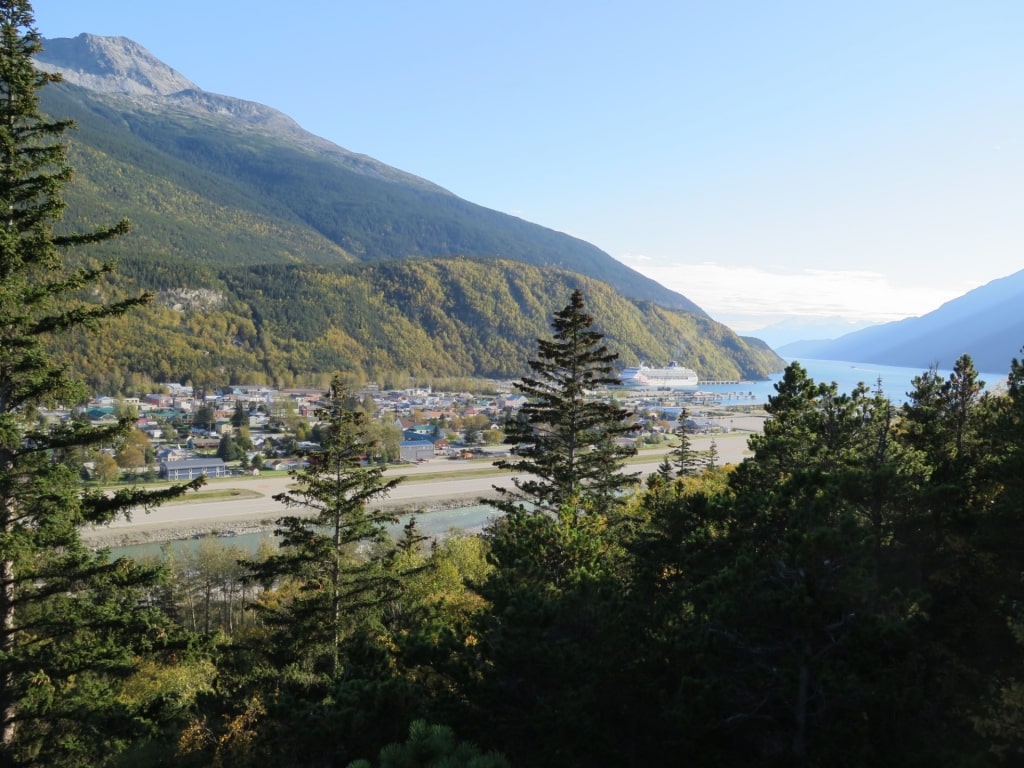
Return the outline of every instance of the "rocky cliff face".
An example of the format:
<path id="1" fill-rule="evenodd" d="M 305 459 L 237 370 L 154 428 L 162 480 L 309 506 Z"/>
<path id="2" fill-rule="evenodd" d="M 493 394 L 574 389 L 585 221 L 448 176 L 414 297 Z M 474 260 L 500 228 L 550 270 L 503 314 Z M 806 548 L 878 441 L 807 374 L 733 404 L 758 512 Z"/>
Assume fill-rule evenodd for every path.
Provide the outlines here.
<path id="1" fill-rule="evenodd" d="M 35 60 L 40 69 L 61 74 L 64 81 L 102 94 L 125 97 L 150 108 L 174 108 L 200 114 L 218 115 L 267 129 L 278 134 L 292 134 L 293 138 L 311 136 L 283 113 L 261 104 L 205 91 L 196 84 L 155 57 L 142 46 L 125 37 L 103 37 L 83 33 L 77 37 L 45 40 L 43 52 Z"/>
<path id="2" fill-rule="evenodd" d="M 198 90 L 198 86 L 179 73 L 156 58 L 140 45 L 125 37 L 100 37 L 88 34 L 82 34 L 74 38 L 61 38 L 44 41 L 44 51 L 37 59 L 37 65 L 43 70 L 61 73 L 66 81 L 99 92 L 132 96 L 164 96 L 187 90 Z"/>

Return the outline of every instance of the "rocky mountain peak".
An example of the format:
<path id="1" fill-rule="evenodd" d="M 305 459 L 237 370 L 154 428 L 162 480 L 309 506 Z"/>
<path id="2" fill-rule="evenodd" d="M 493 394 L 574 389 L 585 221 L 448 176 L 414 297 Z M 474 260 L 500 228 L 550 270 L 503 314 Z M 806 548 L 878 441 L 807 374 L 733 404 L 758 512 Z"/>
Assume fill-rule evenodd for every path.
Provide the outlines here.
<path id="1" fill-rule="evenodd" d="M 103 37 L 84 33 L 72 38 L 60 38 L 44 40 L 42 53 L 36 58 L 37 66 L 47 71 L 60 72 L 67 82 L 101 92 L 134 96 L 165 96 L 187 90 L 198 91 L 198 86 L 175 70 L 159 60 L 139 44 L 125 37 Z"/>
<path id="2" fill-rule="evenodd" d="M 125 37 L 108 37 L 84 33 L 72 38 L 43 39 L 43 50 L 36 58 L 36 66 L 43 70 L 60 73 L 67 83 L 116 100 L 128 99 L 137 108 L 156 113 L 171 110 L 229 123 L 234 129 L 252 131 L 288 141 L 297 146 L 330 157 L 360 174 L 410 185 L 448 195 L 447 191 L 425 180 L 386 165 L 367 156 L 351 152 L 305 130 L 284 113 L 262 104 L 206 91 L 157 58 L 141 45 Z"/>

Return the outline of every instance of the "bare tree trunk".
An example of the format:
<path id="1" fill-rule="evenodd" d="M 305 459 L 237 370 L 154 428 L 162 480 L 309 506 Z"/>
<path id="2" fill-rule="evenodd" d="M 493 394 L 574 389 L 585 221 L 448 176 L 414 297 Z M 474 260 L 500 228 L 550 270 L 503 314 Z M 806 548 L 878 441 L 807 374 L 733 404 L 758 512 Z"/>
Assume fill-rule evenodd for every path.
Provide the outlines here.
<path id="1" fill-rule="evenodd" d="M 808 658 L 809 649 L 805 648 L 799 663 L 798 686 L 794 712 L 795 728 L 792 747 L 793 753 L 801 762 L 806 758 L 807 712 L 809 695 L 810 673 Z"/>
<path id="2" fill-rule="evenodd" d="M 333 539 L 334 545 L 332 575 L 332 623 L 333 641 L 331 665 L 332 676 L 336 676 L 338 671 L 340 650 L 340 628 L 341 600 L 340 593 L 341 585 L 340 560 L 341 538 L 342 529 L 340 516 L 335 512 Z"/>
<path id="3" fill-rule="evenodd" d="M 212 582 L 208 577 L 204 583 L 204 632 L 208 634 L 210 631 L 210 618 L 212 595 Z"/>
<path id="4" fill-rule="evenodd" d="M 0 650 L 6 655 L 13 650 L 15 629 L 15 619 L 14 600 L 15 596 L 14 577 L 14 565 L 12 561 L 6 560 L 0 563 L 0 578 L 2 585 L 0 592 L 0 622 L 2 622 L 2 639 L 0 639 Z M 15 683 L 13 674 L 9 671 L 4 671 L 2 678 L 2 691 L 0 691 L 0 715 L 3 719 L 2 728 L 0 762 L 8 762 L 4 755 L 9 756 L 16 734 L 16 725 L 17 703 L 14 691 Z"/>

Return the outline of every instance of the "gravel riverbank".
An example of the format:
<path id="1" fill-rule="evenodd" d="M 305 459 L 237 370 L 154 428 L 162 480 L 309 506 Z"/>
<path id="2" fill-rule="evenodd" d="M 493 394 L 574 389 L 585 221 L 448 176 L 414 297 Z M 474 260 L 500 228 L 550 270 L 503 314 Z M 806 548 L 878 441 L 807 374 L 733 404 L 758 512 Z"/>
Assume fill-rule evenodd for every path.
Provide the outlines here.
<path id="1" fill-rule="evenodd" d="M 81 537 L 86 546 L 94 549 L 198 538 L 212 535 L 264 533 L 274 530 L 278 518 L 291 514 L 301 514 L 296 510 L 287 510 L 282 507 L 273 517 L 262 514 L 247 518 L 234 515 L 208 516 L 201 519 L 191 519 L 177 523 L 165 521 L 147 522 L 145 513 L 134 515 L 132 523 L 115 526 L 88 527 L 81 530 Z M 417 504 L 402 500 L 386 500 L 377 504 L 376 508 L 387 509 L 399 517 L 414 513 L 456 508 L 476 504 L 481 498 L 481 494 L 477 493 L 453 494 L 451 498 L 443 502 L 433 500 L 425 504 Z"/>

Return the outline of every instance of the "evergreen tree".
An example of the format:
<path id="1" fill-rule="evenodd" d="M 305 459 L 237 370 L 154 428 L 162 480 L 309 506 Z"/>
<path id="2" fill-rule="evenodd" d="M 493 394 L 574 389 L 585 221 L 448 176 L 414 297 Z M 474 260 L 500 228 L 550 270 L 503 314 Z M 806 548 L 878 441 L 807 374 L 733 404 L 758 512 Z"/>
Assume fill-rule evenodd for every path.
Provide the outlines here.
<path id="1" fill-rule="evenodd" d="M 197 408 L 192 419 L 192 424 L 195 429 L 199 429 L 205 432 L 212 432 L 215 426 L 215 412 L 212 406 L 204 403 Z M 202 402 L 203 398 L 197 395 L 197 399 Z"/>
<path id="2" fill-rule="evenodd" d="M 701 462 L 697 454 L 693 449 L 690 438 L 690 430 L 687 425 L 688 415 L 686 410 L 682 409 L 678 417 L 677 426 L 674 434 L 679 441 L 670 453 L 671 464 L 674 468 L 678 478 L 698 474 Z"/>
<path id="3" fill-rule="evenodd" d="M 512 445 L 515 458 L 498 460 L 496 466 L 526 474 L 513 480 L 516 491 L 503 490 L 503 498 L 494 504 L 507 512 L 522 508 L 522 501 L 532 502 L 538 510 L 554 513 L 571 503 L 576 513 L 583 503 L 593 512 L 606 513 L 621 502 L 621 491 L 635 484 L 638 475 L 622 472 L 624 460 L 635 453 L 633 445 L 619 445 L 615 439 L 630 431 L 629 411 L 592 397 L 596 389 L 620 383 L 611 366 L 617 357 L 602 344 L 603 335 L 592 329 L 594 318 L 585 312 L 582 292 L 575 290 L 568 305 L 553 316 L 553 339 L 538 339 L 538 357 L 528 362 L 532 373 L 517 383 L 515 388 L 529 398 L 516 419 L 506 424 L 505 443 Z"/>
<path id="4" fill-rule="evenodd" d="M 482 753 L 473 743 L 458 741 L 451 729 L 446 726 L 430 724 L 419 719 L 410 724 L 408 740 L 402 743 L 390 744 L 381 750 L 378 764 L 380 768 L 404 768 L 408 766 L 416 766 L 424 768 L 509 768 L 509 763 L 499 752 Z M 359 760 L 350 764 L 347 768 L 374 768 L 369 760 Z"/>
<path id="5" fill-rule="evenodd" d="M 879 583 L 880 539 L 891 529 L 864 525 L 873 516 L 878 495 L 892 489 L 905 469 L 899 452 L 879 453 L 881 430 L 891 439 L 889 402 L 869 395 L 863 384 L 848 395 L 838 393 L 836 384 L 816 384 L 796 362 L 788 367 L 769 400 L 763 433 L 749 439 L 755 455 L 743 461 L 729 477 L 731 496 L 717 525 L 722 533 L 705 539 L 704 552 L 688 552 L 689 561 L 678 570 L 701 578 L 684 592 L 693 601 L 708 669 L 719 680 L 713 695 L 703 701 L 700 681 L 695 684 L 691 724 L 713 741 L 724 723 L 730 723 L 728 740 L 714 747 L 774 764 L 867 764 L 877 760 L 877 749 L 888 742 L 902 707 L 887 703 L 911 692 L 896 693 L 903 678 L 892 661 L 864 651 L 885 642 L 889 654 L 909 642 L 912 613 L 897 594 L 890 597 Z"/>
<path id="6" fill-rule="evenodd" d="M 710 442 L 706 457 L 706 468 L 712 470 L 716 469 L 719 464 L 719 455 L 716 440 L 713 438 Z"/>
<path id="7" fill-rule="evenodd" d="M 378 447 L 364 411 L 349 409 L 339 376 L 334 379 L 327 404 L 317 415 L 325 422 L 321 450 L 309 455 L 308 467 L 292 472 L 297 488 L 274 497 L 288 507 L 313 511 L 313 515 L 284 517 L 278 520 L 281 553 L 253 566 L 255 574 L 267 584 L 277 583 L 291 598 L 276 602 L 273 610 L 263 603 L 264 619 L 279 631 L 278 661 L 319 668 L 334 676 L 341 667 L 340 649 L 345 636 L 387 598 L 392 582 L 383 561 L 394 548 L 387 526 L 398 521 L 392 513 L 367 508 L 369 503 L 385 497 L 402 478 L 385 479 L 383 466 L 364 466 L 364 459 L 375 454 Z"/>
<path id="8" fill-rule="evenodd" d="M 1009 764 L 1024 757 L 1024 677 L 1020 649 L 1024 642 L 1024 599 L 1020 575 L 1024 570 L 1024 555 L 1019 544 L 1024 538 L 1024 521 L 1020 513 L 1024 506 L 1024 361 L 1014 358 L 1011 363 L 1005 396 L 999 398 L 998 417 L 988 426 L 997 449 L 992 452 L 998 462 L 994 473 L 1004 484 L 1000 495 L 974 539 L 985 547 L 984 559 L 999 566 L 995 573 L 1001 577 L 1001 583 L 987 585 L 990 595 L 999 595 L 999 610 L 1014 641 L 1013 647 L 1007 648 L 1004 643 L 999 664 L 993 664 L 991 651 L 984 658 L 985 670 L 989 676 L 986 686 L 998 692 L 987 694 L 991 700 L 986 713 L 974 719 L 974 727 L 991 744 L 990 750 Z M 1003 633 L 997 628 L 991 634 L 996 637 Z"/>
<path id="9" fill-rule="evenodd" d="M 553 340 L 539 340 L 538 358 L 529 363 L 534 374 L 516 385 L 529 399 L 516 420 L 506 424 L 506 443 L 513 443 L 516 458 L 495 463 L 528 475 L 514 479 L 515 489 L 493 503 L 506 513 L 489 529 L 490 561 L 496 566 L 479 590 L 492 603 L 491 615 L 481 617 L 483 688 L 473 692 L 474 706 L 488 714 L 514 762 L 533 765 L 563 765 L 574 755 L 580 765 L 611 760 L 613 724 L 620 713 L 610 692 L 623 687 L 621 658 L 626 647 L 615 625 L 623 605 L 613 585 L 621 551 L 608 523 L 623 509 L 623 490 L 636 483 L 636 476 L 622 472 L 624 459 L 636 449 L 615 443 L 630 427 L 626 410 L 592 396 L 596 389 L 619 382 L 610 366 L 617 356 L 608 352 L 584 308 L 581 292 L 575 291 L 568 306 L 555 314 Z"/>
<path id="10" fill-rule="evenodd" d="M 228 434 L 221 437 L 216 454 L 217 458 L 221 459 L 225 462 L 231 462 L 236 461 L 244 457 L 244 450 L 232 435 Z"/>
<path id="11" fill-rule="evenodd" d="M 1001 400 L 1002 408 L 991 428 L 1002 448 L 1000 463 L 997 470 L 1005 485 L 999 507 L 1011 516 L 1019 509 L 1024 508 L 1024 360 L 1014 358 L 1011 363 L 1007 384 L 1007 395 Z"/>
<path id="12" fill-rule="evenodd" d="M 114 681 L 159 634 L 160 615 L 141 606 L 137 592 L 151 583 L 157 574 L 123 559 L 111 564 L 105 553 L 92 553 L 82 545 L 78 529 L 85 524 L 100 524 L 183 491 L 184 485 L 158 494 L 127 490 L 112 495 L 82 494 L 78 478 L 66 458 L 87 448 L 111 443 L 131 430 L 130 420 L 101 430 L 76 422 L 50 426 L 35 419 L 42 405 L 74 405 L 85 399 L 84 388 L 47 353 L 55 338 L 74 329 L 91 329 L 101 320 L 124 313 L 148 300 L 147 295 L 107 304 L 89 304 L 80 297 L 113 267 L 69 267 L 62 256 L 67 249 L 98 243 L 127 232 L 127 222 L 93 232 L 55 236 L 53 229 L 63 213 L 62 189 L 71 176 L 62 139 L 71 123 L 44 117 L 38 109 L 37 89 L 60 78 L 35 70 L 32 58 L 41 48 L 29 2 L 0 1 L 0 206 L 4 212 L 0 233 L 0 671 L 0 764 L 100 764 L 128 740 L 138 719 L 118 705 Z"/>
<path id="13" fill-rule="evenodd" d="M 240 430 L 244 427 L 249 425 L 249 421 L 248 414 L 241 401 L 242 400 L 236 400 L 234 411 L 231 418 L 231 424 L 236 430 Z"/>
<path id="14" fill-rule="evenodd" d="M 1005 516 L 1006 491 L 1018 481 L 1012 465 L 1004 463 L 1020 436 L 1004 430 L 1017 393 L 1013 367 L 1010 372 L 1008 395 L 997 398 L 983 392 L 970 356 L 958 358 L 948 378 L 944 378 L 933 369 L 914 380 L 914 387 L 901 411 L 899 438 L 916 452 L 920 466 L 918 487 L 908 506 L 908 521 L 901 532 L 911 558 L 902 555 L 903 564 L 912 563 L 929 599 L 928 625 L 921 635 L 920 650 L 934 660 L 956 659 L 955 665 L 943 660 L 941 670 L 925 682 L 941 687 L 943 695 L 930 698 L 928 718 L 942 724 L 942 733 L 965 735 L 972 730 L 960 713 L 970 708 L 984 689 L 992 687 L 993 669 L 1001 669 L 1006 678 L 1019 676 L 1019 648 L 1013 640 L 1014 626 L 1006 620 L 1021 603 L 1020 507 L 1011 503 L 1011 515 Z"/>
<path id="15" fill-rule="evenodd" d="M 366 457 L 374 455 L 378 444 L 364 411 L 344 391 L 340 376 L 334 377 L 326 403 L 316 416 L 322 421 L 321 448 L 308 454 L 308 466 L 291 473 L 295 488 L 274 497 L 299 514 L 278 519 L 279 553 L 249 564 L 250 578 L 260 581 L 265 589 L 253 606 L 263 628 L 235 647 L 236 684 L 260 705 L 250 718 L 252 737 L 241 754 L 207 755 L 208 759 L 246 766 L 274 758 L 295 765 L 339 765 L 394 739 L 407 722 L 402 687 L 394 681 L 396 648 L 390 635 L 395 619 L 394 611 L 407 572 L 401 566 L 410 557 L 392 541 L 387 527 L 397 521 L 395 514 L 369 506 L 389 493 L 402 478 L 385 479 L 383 465 L 366 465 Z M 244 715 L 237 695 L 223 701 L 225 722 Z M 401 546 L 405 551 L 419 546 L 415 526 L 408 526 Z"/>
<path id="16" fill-rule="evenodd" d="M 927 468 L 927 481 L 919 494 L 932 520 L 935 539 L 939 543 L 954 529 L 962 531 L 974 524 L 969 513 L 987 505 L 993 493 L 991 478 L 984 470 L 986 448 L 984 436 L 989 418 L 992 414 L 991 401 L 981 393 L 985 384 L 980 380 L 969 355 L 963 355 L 956 362 L 948 380 L 932 369 L 913 380 L 913 388 L 901 411 L 902 441 L 910 447 L 919 451 Z"/>
<path id="17" fill-rule="evenodd" d="M 648 477 L 648 486 L 655 477 L 659 478 L 662 485 L 667 484 L 673 478 L 673 465 L 668 454 L 666 455 L 659 464 L 655 473 Z"/>

